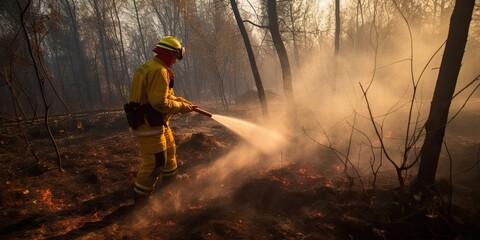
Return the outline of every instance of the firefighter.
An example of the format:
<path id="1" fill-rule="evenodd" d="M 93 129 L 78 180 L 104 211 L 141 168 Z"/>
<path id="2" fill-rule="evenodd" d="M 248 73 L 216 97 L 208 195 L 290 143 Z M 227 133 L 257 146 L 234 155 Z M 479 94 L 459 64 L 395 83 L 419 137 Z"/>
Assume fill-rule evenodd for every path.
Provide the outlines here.
<path id="1" fill-rule="evenodd" d="M 156 184 L 167 184 L 176 178 L 177 173 L 176 146 L 169 123 L 170 118 L 175 114 L 191 112 L 196 107 L 184 98 L 175 96 L 173 87 L 175 75 L 170 67 L 178 60 L 182 60 L 185 50 L 177 38 L 169 36 L 160 39 L 153 51 L 156 55 L 152 59 L 147 61 L 137 69 L 132 81 L 129 98 L 129 103 L 124 106 L 132 134 L 138 137 L 142 159 L 135 179 L 134 188 L 134 206 L 143 206 L 147 203 Z"/>

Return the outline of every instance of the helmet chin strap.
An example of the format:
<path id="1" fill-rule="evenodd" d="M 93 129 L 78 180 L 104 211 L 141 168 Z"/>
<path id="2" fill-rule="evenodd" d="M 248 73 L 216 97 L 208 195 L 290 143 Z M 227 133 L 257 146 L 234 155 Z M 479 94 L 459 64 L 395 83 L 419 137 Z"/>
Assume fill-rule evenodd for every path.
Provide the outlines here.
<path id="1" fill-rule="evenodd" d="M 183 58 L 183 56 L 185 52 L 185 48 L 183 47 L 177 51 L 177 58 L 178 60 L 182 60 Z"/>

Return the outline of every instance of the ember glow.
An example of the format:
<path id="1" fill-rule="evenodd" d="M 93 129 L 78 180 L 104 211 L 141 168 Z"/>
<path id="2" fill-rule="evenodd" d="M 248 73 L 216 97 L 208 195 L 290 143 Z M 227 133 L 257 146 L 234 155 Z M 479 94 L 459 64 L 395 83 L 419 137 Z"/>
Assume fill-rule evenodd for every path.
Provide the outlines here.
<path id="1" fill-rule="evenodd" d="M 40 192 L 41 202 L 46 205 L 46 206 L 52 210 L 57 210 L 55 211 L 61 210 L 68 205 L 64 203 L 62 199 L 54 199 L 54 197 L 51 191 L 51 189 L 47 188 L 44 189 L 42 189 L 38 192 Z"/>
<path id="2" fill-rule="evenodd" d="M 187 210 L 200 210 L 205 208 L 207 206 L 204 204 L 198 204 L 188 203 L 186 209 Z"/>
<path id="3" fill-rule="evenodd" d="M 274 175 L 273 174 L 270 178 L 271 181 L 272 179 L 272 181 L 281 183 L 284 186 L 289 186 L 290 184 L 290 180 L 284 177 L 278 177 Z"/>
<path id="4" fill-rule="evenodd" d="M 50 209 L 55 210 L 60 210 L 61 208 L 54 203 L 52 199 L 52 195 L 51 190 L 47 188 L 48 189 L 44 189 L 40 190 L 41 198 L 42 202 L 46 204 Z"/>
<path id="5" fill-rule="evenodd" d="M 71 218 L 63 220 L 62 220 L 56 223 L 55 228 L 58 228 L 60 234 L 65 234 L 72 231 L 72 230 L 76 229 L 84 223 L 85 219 L 84 217 L 80 216 L 76 216 Z"/>
<path id="6" fill-rule="evenodd" d="M 297 173 L 300 175 L 303 175 L 307 173 L 307 170 L 303 168 L 299 169 L 298 169 Z"/>

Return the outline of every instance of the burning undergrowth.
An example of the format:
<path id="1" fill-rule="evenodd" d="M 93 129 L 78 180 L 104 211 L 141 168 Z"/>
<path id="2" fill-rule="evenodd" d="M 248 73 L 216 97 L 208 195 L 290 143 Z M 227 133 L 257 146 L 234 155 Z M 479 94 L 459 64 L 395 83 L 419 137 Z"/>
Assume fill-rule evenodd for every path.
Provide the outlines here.
<path id="1" fill-rule="evenodd" d="M 42 173 L 32 176 L 25 172 L 20 173 L 17 168 L 28 165 L 18 158 L 7 176 L 1 178 L 7 184 L 1 198 L 3 221 L 0 236 L 11 239 L 219 239 L 243 238 L 258 239 L 382 239 L 392 235 L 391 221 L 396 220 L 390 215 L 398 200 L 389 176 L 381 178 L 384 184 L 376 191 L 368 189 L 366 196 L 357 179 L 350 181 L 345 177 L 342 164 L 333 157 L 330 151 L 301 136 L 301 131 L 286 137 L 290 140 L 271 147 L 269 152 L 262 151 L 255 145 L 272 143 L 255 137 L 247 141 L 215 122 L 205 118 L 195 118 L 185 115 L 176 120 L 173 125 L 178 147 L 179 179 L 173 185 L 159 187 L 149 207 L 135 214 L 131 212 L 132 198 L 132 180 L 140 159 L 135 140 L 122 128 L 108 135 L 85 134 L 83 140 L 63 142 L 64 152 L 70 157 L 64 160 L 66 173 L 58 173 L 49 163 Z M 412 228 L 405 232 L 414 233 L 419 228 Z M 446 236 L 452 236 L 452 230 Z"/>
<path id="2" fill-rule="evenodd" d="M 252 140 L 239 142 L 234 146 L 230 146 L 229 151 L 208 164 L 200 164 L 186 170 L 191 174 L 174 188 L 167 187 L 155 200 L 150 210 L 156 213 L 153 221 L 174 222 L 175 228 L 170 229 L 171 233 L 166 236 L 154 231 L 162 237 L 176 236 L 174 238 L 187 239 L 201 236 L 208 238 L 241 236 L 250 237 L 264 236 L 270 238 L 315 238 L 319 236 L 304 226 L 305 219 L 310 219 L 308 226 L 313 228 L 328 229 L 332 237 L 342 233 L 334 233 L 335 222 L 317 222 L 324 216 L 321 211 L 316 208 L 327 197 L 336 195 L 343 184 L 342 176 L 337 172 L 338 166 L 321 164 L 315 157 L 308 161 L 299 161 L 299 153 L 292 151 L 296 146 L 286 146 L 284 141 L 275 141 L 275 137 L 269 141 L 258 141 Z M 211 147 L 218 146 L 214 140 L 208 140 L 204 134 L 196 134 L 183 143 L 204 146 L 210 141 Z M 136 232 L 147 231 L 151 226 L 151 221 L 140 218 L 144 225 L 136 225 Z M 270 225 L 257 228 L 253 227 L 257 221 Z M 231 219 L 236 219 L 236 225 L 226 224 Z M 243 228 L 251 228 L 248 232 L 238 232 Z M 373 229 L 370 225 L 370 231 L 368 236 L 373 236 Z M 270 145 L 262 149 L 258 144 Z M 327 173 L 330 177 L 324 177 L 319 173 Z M 152 220 L 152 216 L 147 215 L 146 219 Z M 269 148 L 269 152 L 264 151 Z M 206 226 L 205 221 L 209 222 Z"/>

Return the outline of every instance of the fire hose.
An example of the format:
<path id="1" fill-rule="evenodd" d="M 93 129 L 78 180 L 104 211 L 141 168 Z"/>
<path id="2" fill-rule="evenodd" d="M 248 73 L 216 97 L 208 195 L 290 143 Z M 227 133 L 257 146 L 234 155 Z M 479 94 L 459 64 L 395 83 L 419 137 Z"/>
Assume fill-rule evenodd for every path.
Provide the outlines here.
<path id="1" fill-rule="evenodd" d="M 193 111 L 197 111 L 196 112 L 201 114 L 210 118 L 212 118 L 212 116 L 213 114 L 209 112 L 199 108 L 194 108 Z"/>

